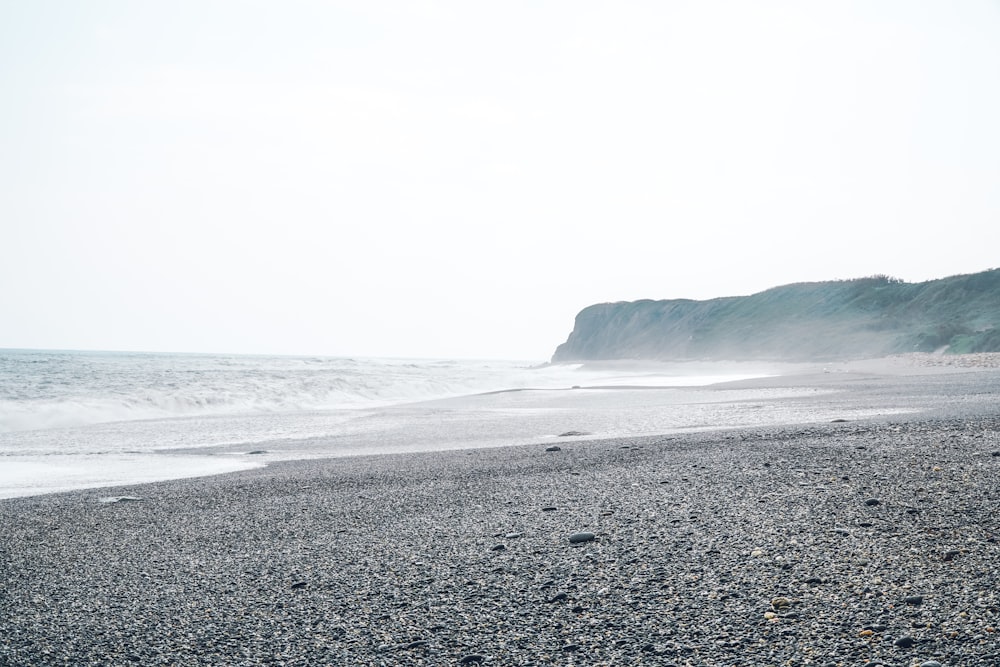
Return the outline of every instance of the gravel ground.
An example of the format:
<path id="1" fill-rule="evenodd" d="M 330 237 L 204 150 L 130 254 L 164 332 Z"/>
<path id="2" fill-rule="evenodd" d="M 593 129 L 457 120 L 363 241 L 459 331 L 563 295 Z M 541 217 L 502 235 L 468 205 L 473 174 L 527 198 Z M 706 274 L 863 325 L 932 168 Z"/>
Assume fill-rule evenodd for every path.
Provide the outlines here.
<path id="1" fill-rule="evenodd" d="M 988 396 L 950 414 L 748 430 L 731 430 L 614 441 L 565 442 L 557 452 L 542 445 L 471 451 L 306 461 L 208 478 L 0 501 L 0 665 L 674 665 L 1000 666 L 1000 516 L 1000 413 Z"/>
<path id="2" fill-rule="evenodd" d="M 915 365 L 926 366 L 941 366 L 965 368 L 1000 368 L 1000 353 L 977 353 L 954 355 L 913 353 L 915 354 L 899 355 L 899 357 Z"/>

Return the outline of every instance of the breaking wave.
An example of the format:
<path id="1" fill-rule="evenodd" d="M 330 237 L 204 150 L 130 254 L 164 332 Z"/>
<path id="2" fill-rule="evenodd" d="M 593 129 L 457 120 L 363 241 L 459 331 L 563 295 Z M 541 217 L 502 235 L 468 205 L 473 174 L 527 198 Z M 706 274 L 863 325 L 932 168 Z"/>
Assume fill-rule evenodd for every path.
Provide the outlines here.
<path id="1" fill-rule="evenodd" d="M 0 351 L 0 432 L 73 427 L 99 423 L 198 416 L 258 414 L 374 407 L 513 389 L 566 389 L 576 386 L 645 385 L 678 384 L 660 374 L 573 365 L 533 365 L 527 362 L 383 359 L 347 359 L 343 358 L 22 351 Z"/>
<path id="2" fill-rule="evenodd" d="M 533 368 L 528 363 L 325 358 L 18 351 L 0 351 L 0 432 L 69 427 L 106 422 L 169 418 L 179 416 L 253 414 L 382 406 L 537 385 L 557 387 L 570 381 L 574 367 Z"/>

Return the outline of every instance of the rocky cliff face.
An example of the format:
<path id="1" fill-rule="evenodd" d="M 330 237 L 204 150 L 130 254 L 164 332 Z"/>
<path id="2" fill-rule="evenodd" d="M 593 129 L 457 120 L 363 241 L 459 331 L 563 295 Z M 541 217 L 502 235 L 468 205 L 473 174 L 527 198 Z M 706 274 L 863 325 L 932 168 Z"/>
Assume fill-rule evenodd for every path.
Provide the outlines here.
<path id="1" fill-rule="evenodd" d="M 921 283 L 908 283 L 885 277 L 787 285 L 749 296 L 696 301 L 686 299 L 608 303 L 589 306 L 578 314 L 572 333 L 553 355 L 554 362 L 607 359 L 704 359 L 735 360 L 754 359 L 789 360 L 855 358 L 913 351 L 932 351 L 945 347 L 954 352 L 1000 351 L 1000 269 Z"/>

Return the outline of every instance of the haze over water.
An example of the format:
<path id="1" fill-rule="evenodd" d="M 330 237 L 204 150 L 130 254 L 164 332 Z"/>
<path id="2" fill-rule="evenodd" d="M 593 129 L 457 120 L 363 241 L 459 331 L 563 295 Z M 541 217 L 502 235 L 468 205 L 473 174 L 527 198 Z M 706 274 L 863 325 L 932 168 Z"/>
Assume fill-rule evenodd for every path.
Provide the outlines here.
<path id="1" fill-rule="evenodd" d="M 759 365 L 665 364 L 538 365 L 524 362 L 206 355 L 0 350 L 0 497 L 214 474 L 259 466 L 275 460 L 513 445 L 559 441 L 563 432 L 576 431 L 600 437 L 816 419 L 815 409 L 793 399 L 815 397 L 816 389 L 698 389 L 709 384 L 774 374 L 774 370 Z"/>

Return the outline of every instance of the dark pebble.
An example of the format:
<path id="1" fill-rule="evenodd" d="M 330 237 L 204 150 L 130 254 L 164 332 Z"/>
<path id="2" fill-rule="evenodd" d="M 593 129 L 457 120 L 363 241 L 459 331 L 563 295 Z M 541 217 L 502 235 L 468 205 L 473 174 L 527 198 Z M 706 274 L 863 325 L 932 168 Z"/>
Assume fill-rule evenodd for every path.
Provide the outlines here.
<path id="1" fill-rule="evenodd" d="M 875 498 L 865 499 L 865 505 L 870 506 L 877 506 L 881 504 L 880 500 Z"/>
<path id="2" fill-rule="evenodd" d="M 565 593 L 560 593 L 547 600 L 548 603 L 552 603 L 567 600 L 569 596 Z"/>
<path id="3" fill-rule="evenodd" d="M 913 596 L 908 596 L 904 598 L 904 603 L 908 605 L 921 605 L 923 601 L 923 597 L 920 595 L 911 595 Z"/>
<path id="4" fill-rule="evenodd" d="M 549 446 L 551 447 L 547 447 L 545 451 L 550 452 L 552 452 L 561 451 L 561 447 L 557 446 Z"/>
<path id="5" fill-rule="evenodd" d="M 469 654 L 464 656 L 460 659 L 459 663 L 464 665 L 466 664 L 481 663 L 485 661 L 486 657 L 482 655 L 478 654 Z"/>
<path id="6" fill-rule="evenodd" d="M 943 561 L 952 561 L 955 557 L 959 556 L 961 552 L 958 550 L 948 550 L 943 556 Z"/>
<path id="7" fill-rule="evenodd" d="M 590 433 L 582 431 L 571 430 L 560 434 L 558 437 L 564 437 L 581 436 L 590 435 Z"/>
<path id="8" fill-rule="evenodd" d="M 425 640 L 417 640 L 401 646 L 405 650 L 406 650 L 424 647 L 429 643 Z"/>
<path id="9" fill-rule="evenodd" d="M 490 549 L 493 551 L 502 551 L 506 549 L 505 545 L 503 544 L 497 544 Z"/>
<path id="10" fill-rule="evenodd" d="M 567 644 L 562 647 L 562 652 L 574 652 L 576 651 L 581 647 L 577 644 Z"/>
<path id="11" fill-rule="evenodd" d="M 303 581 L 299 581 L 292 584 L 291 585 L 291 589 L 295 590 L 299 590 L 303 589 L 307 586 L 307 582 Z"/>
<path id="12" fill-rule="evenodd" d="M 897 647 L 905 649 L 910 648 L 914 646 L 916 642 L 912 637 L 908 636 L 904 636 L 895 640 L 893 644 Z"/>
<path id="13" fill-rule="evenodd" d="M 595 534 L 587 532 L 582 532 L 573 534 L 569 538 L 569 542 L 573 544 L 594 541 L 596 538 Z"/>
<path id="14" fill-rule="evenodd" d="M 546 506 L 541 508 L 541 511 L 545 512 L 554 511 L 558 508 L 551 506 Z"/>
<path id="15" fill-rule="evenodd" d="M 577 606 L 573 607 L 571 611 L 574 613 L 579 614 L 584 612 L 585 608 L 581 606 Z"/>
<path id="16" fill-rule="evenodd" d="M 104 504 L 126 503 L 133 502 L 142 502 L 144 498 L 132 496 L 117 496 L 113 497 L 108 497 L 102 498 L 98 501 Z"/>

